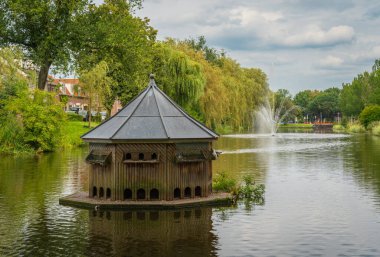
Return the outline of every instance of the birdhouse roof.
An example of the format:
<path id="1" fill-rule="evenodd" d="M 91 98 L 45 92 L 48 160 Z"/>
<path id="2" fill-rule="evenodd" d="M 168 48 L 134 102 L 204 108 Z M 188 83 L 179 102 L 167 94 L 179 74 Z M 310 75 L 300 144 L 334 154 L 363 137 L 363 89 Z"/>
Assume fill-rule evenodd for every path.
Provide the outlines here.
<path id="1" fill-rule="evenodd" d="M 157 86 L 152 75 L 149 84 L 143 91 L 116 114 L 95 128 L 84 134 L 81 138 L 86 141 L 101 141 L 156 140 L 171 140 L 194 139 L 217 139 L 219 135 L 206 126 L 190 116 L 161 90 Z"/>

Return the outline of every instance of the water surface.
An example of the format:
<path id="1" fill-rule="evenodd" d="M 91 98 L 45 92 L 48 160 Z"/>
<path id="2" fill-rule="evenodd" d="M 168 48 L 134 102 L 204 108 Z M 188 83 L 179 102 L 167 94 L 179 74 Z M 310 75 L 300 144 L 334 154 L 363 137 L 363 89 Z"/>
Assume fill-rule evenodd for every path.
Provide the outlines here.
<path id="1" fill-rule="evenodd" d="M 265 202 L 262 206 L 241 202 L 235 207 L 225 208 L 197 208 L 171 211 L 105 212 L 72 208 L 59 205 L 57 198 L 87 188 L 87 165 L 83 162 L 87 152 L 85 148 L 33 157 L 0 157 L 0 256 L 236 256 L 359 256 L 380 256 L 380 145 L 380 138 L 367 135 L 353 135 L 298 133 L 283 133 L 275 137 L 264 135 L 232 135 L 220 138 L 214 147 L 224 153 L 213 165 L 214 174 L 222 170 L 239 179 L 245 174 L 253 174 L 258 182 L 266 185 Z"/>

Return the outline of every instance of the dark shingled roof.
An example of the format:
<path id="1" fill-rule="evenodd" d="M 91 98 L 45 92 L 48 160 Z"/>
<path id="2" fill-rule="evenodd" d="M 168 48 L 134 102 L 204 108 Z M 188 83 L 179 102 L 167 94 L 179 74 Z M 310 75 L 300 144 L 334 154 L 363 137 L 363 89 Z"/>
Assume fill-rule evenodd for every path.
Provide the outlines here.
<path id="1" fill-rule="evenodd" d="M 100 140 L 110 140 L 114 141 L 121 140 L 148 140 L 193 139 L 214 139 L 219 138 L 217 134 L 190 116 L 183 110 L 161 90 L 157 86 L 154 80 L 153 76 L 151 76 L 150 82 L 147 88 L 116 114 L 106 121 L 82 136 L 85 141 Z"/>

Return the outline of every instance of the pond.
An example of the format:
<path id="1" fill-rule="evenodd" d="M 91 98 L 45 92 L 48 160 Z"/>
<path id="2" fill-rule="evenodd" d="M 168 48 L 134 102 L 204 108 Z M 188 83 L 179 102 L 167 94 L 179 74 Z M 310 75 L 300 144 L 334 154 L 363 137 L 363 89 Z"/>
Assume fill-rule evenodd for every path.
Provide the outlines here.
<path id="1" fill-rule="evenodd" d="M 31 157 L 0 157 L 0 256 L 270 256 L 326 256 L 349 255 L 380 256 L 380 137 L 367 135 L 319 134 L 307 133 L 281 133 L 274 137 L 248 134 L 224 136 L 219 139 L 214 148 L 224 152 L 213 166 L 214 175 L 222 170 L 239 179 L 246 174 L 253 174 L 258 182 L 266 185 L 265 201 L 261 206 L 239 201 L 236 207 L 214 208 L 197 208 L 168 211 L 132 211 L 128 212 L 84 210 L 58 205 L 59 197 L 85 189 L 87 184 L 87 167 L 84 161 L 87 152 L 85 148 Z"/>

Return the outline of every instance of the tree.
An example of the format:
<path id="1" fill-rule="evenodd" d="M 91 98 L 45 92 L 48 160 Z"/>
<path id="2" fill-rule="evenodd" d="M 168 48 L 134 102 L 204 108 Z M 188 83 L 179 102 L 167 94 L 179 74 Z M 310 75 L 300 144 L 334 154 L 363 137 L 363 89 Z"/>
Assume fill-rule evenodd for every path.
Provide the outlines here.
<path id="1" fill-rule="evenodd" d="M 67 68 L 70 58 L 70 42 L 77 39 L 72 33 L 75 26 L 74 17 L 79 16 L 83 13 L 88 5 L 90 0 L 5 0 L 0 2 L 0 45 L 16 45 L 22 47 L 25 52 L 28 59 L 32 60 L 39 70 L 38 79 L 38 89 L 44 89 L 49 70 L 52 65 L 58 68 Z"/>
<path id="2" fill-rule="evenodd" d="M 158 51 L 155 58 L 155 70 L 157 74 L 157 83 L 162 86 L 165 92 L 189 112 L 194 104 L 198 102 L 199 98 L 203 95 L 205 83 L 205 79 L 202 68 L 203 68 L 201 64 L 193 59 L 181 50 L 177 49 L 174 41 L 169 41 L 156 47 Z"/>
<path id="3" fill-rule="evenodd" d="M 20 60 L 22 60 L 23 56 L 21 49 L 14 47 L 8 47 L 0 49 L 0 109 L 2 106 L 4 101 L 10 97 L 15 96 L 21 91 L 26 89 L 33 79 L 32 73 L 30 73 L 21 66 Z"/>
<path id="4" fill-rule="evenodd" d="M 81 71 L 80 81 L 80 85 L 81 89 L 85 91 L 88 96 L 89 100 L 88 109 L 88 123 L 91 128 L 91 112 L 94 104 L 97 112 L 99 111 L 99 107 L 103 104 L 104 100 L 110 91 L 110 86 L 112 82 L 108 76 L 107 78 L 108 66 L 105 61 L 102 61 L 90 70 Z"/>
<path id="5" fill-rule="evenodd" d="M 371 105 L 366 107 L 365 107 L 359 116 L 359 119 L 362 125 L 366 128 L 368 127 L 368 126 L 371 122 L 380 121 L 380 105 Z"/>
<path id="6" fill-rule="evenodd" d="M 141 37 L 136 34 L 136 40 L 132 37 L 141 29 L 124 22 L 132 17 L 130 13 L 134 8 L 141 6 L 141 0 L 108 0 L 98 7 L 89 0 L 5 0 L 0 2 L 0 45 L 17 45 L 23 48 L 28 59 L 32 60 L 34 65 L 38 66 L 38 89 L 44 89 L 49 70 L 52 66 L 59 70 L 67 71 L 73 63 L 72 56 L 78 57 L 77 51 L 86 52 L 79 57 L 83 57 L 90 52 L 95 53 L 98 49 L 98 56 L 102 56 L 106 49 L 113 53 L 115 48 L 122 46 L 126 49 L 130 47 L 130 53 L 137 49 L 130 46 L 137 43 L 144 47 Z M 127 60 L 134 64 L 141 61 L 128 54 L 118 67 L 128 64 Z M 102 60 L 97 59 L 92 62 L 90 66 L 94 66 Z M 108 58 L 107 63 L 113 58 Z M 84 68 L 89 69 L 89 65 Z M 126 34 L 130 36 L 125 38 Z"/>
<path id="7" fill-rule="evenodd" d="M 80 38 L 73 43 L 73 50 L 77 66 L 79 70 L 89 70 L 104 60 L 108 65 L 107 76 L 113 80 L 113 82 L 110 93 L 107 97 L 108 106 L 113 104 L 117 97 L 124 104 L 130 101 L 146 84 L 148 76 L 152 71 L 153 48 L 155 41 L 156 32 L 153 28 L 149 26 L 149 20 L 133 16 L 132 8 L 137 1 L 113 0 L 105 0 L 104 3 L 97 6 L 91 5 L 86 15 L 76 17 L 76 21 L 75 34 Z"/>
<path id="8" fill-rule="evenodd" d="M 220 61 L 222 57 L 225 57 L 225 53 L 223 50 L 219 51 L 216 49 L 208 46 L 206 40 L 204 36 L 200 36 L 196 39 L 193 39 L 193 38 L 185 40 L 184 43 L 185 43 L 195 50 L 198 51 L 202 52 L 202 55 L 203 53 L 205 59 L 209 62 L 216 65 L 221 65 Z"/>
<path id="9" fill-rule="evenodd" d="M 295 96 L 293 102 L 294 100 L 294 104 L 295 104 L 301 108 L 305 112 L 307 112 L 307 108 L 310 102 L 319 94 L 320 94 L 320 91 L 316 90 L 312 91 L 313 90 L 305 90 L 298 92 Z"/>
<path id="10" fill-rule="evenodd" d="M 339 105 L 339 101 L 340 89 L 336 88 L 330 88 L 322 92 L 318 95 L 309 103 L 308 108 L 309 112 L 313 115 L 317 116 L 318 117 L 322 114 L 324 118 L 328 119 L 333 120 L 335 116 L 340 110 Z"/>

